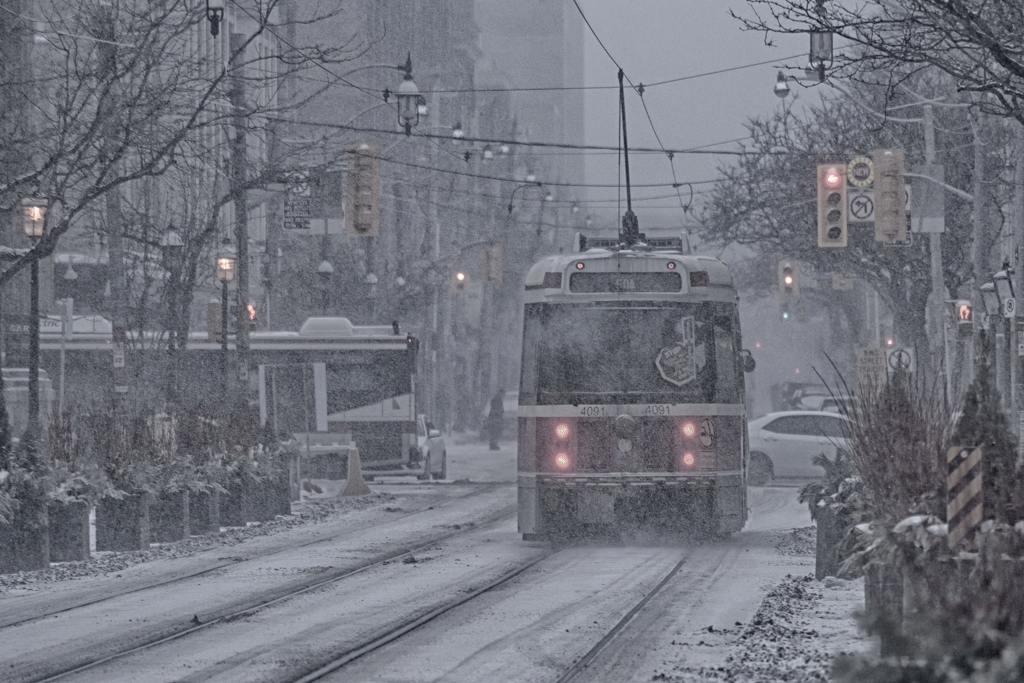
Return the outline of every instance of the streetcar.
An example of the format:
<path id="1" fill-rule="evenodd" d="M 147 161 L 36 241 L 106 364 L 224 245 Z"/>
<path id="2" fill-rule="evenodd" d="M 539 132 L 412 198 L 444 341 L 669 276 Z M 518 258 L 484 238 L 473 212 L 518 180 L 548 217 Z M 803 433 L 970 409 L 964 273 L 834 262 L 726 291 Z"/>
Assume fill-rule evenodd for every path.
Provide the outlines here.
<path id="1" fill-rule="evenodd" d="M 617 239 L 589 239 L 577 234 L 572 254 L 545 257 L 533 266 L 526 277 L 523 343 L 518 415 L 518 528 L 525 541 L 629 529 L 718 537 L 740 530 L 746 522 L 747 444 L 744 373 L 753 369 L 753 358 L 742 348 L 736 291 L 728 267 L 718 259 L 690 254 L 686 236 L 645 240 L 629 245 Z"/>

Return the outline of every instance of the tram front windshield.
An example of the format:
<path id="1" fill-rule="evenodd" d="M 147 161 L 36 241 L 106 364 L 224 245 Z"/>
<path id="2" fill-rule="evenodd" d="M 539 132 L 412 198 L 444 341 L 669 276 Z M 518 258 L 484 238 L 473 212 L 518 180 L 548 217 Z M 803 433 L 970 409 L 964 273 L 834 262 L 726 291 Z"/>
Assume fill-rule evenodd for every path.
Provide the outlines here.
<path id="1" fill-rule="evenodd" d="M 585 304 L 528 304 L 525 314 L 521 396 L 536 396 L 538 403 L 613 403 L 617 402 L 712 403 L 739 403 L 742 395 L 742 374 L 739 367 L 739 330 L 736 305 L 717 302 L 691 303 L 653 303 L 602 302 Z"/>

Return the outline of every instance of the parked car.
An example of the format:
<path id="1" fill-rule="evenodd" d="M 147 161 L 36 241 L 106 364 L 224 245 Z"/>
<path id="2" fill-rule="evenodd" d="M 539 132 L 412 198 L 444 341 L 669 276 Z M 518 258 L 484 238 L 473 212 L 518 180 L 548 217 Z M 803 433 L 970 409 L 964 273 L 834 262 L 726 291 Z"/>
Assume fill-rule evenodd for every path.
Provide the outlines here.
<path id="1" fill-rule="evenodd" d="M 834 459 L 837 448 L 847 448 L 847 441 L 844 435 L 844 423 L 849 421 L 837 413 L 818 411 L 782 411 L 765 415 L 748 423 L 750 450 L 750 464 L 747 481 L 752 485 L 763 485 L 775 477 L 815 478 L 823 474 L 823 469 L 813 464 L 813 458 L 820 453 Z"/>
<path id="2" fill-rule="evenodd" d="M 417 421 L 417 448 L 424 463 L 424 479 L 428 475 L 434 479 L 443 479 L 447 478 L 446 457 L 446 445 L 441 431 L 421 413 Z"/>

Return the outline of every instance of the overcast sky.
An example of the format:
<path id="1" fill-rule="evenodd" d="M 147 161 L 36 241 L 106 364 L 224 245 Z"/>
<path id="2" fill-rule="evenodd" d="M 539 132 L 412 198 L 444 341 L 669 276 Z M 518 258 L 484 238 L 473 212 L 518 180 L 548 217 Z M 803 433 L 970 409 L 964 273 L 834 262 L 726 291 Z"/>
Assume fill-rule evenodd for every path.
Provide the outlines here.
<path id="1" fill-rule="evenodd" d="M 778 64 L 803 64 L 807 58 L 783 60 L 807 51 L 807 39 L 801 36 L 773 37 L 777 46 L 767 48 L 761 34 L 742 31 L 738 21 L 729 16 L 729 8 L 749 15 L 747 4 L 736 0 L 578 0 L 598 35 L 634 83 L 648 83 L 775 59 Z M 743 123 L 750 117 L 769 113 L 780 104 L 772 91 L 778 68 L 771 64 L 651 88 L 643 95 L 664 147 L 679 149 L 708 145 L 746 136 Z M 617 144 L 618 94 L 613 90 L 588 90 L 586 97 L 586 139 L 588 144 Z M 678 199 L 634 203 L 642 229 L 656 227 L 679 227 L 683 221 Z M 615 85 L 618 70 L 587 30 L 586 40 L 586 86 Z M 664 154 L 630 156 L 632 183 L 672 183 L 671 169 Z M 717 165 L 729 157 L 677 155 L 674 161 L 679 182 L 714 180 Z M 627 91 L 627 118 L 630 146 L 658 146 L 638 97 Z M 613 154 L 587 156 L 587 183 L 617 183 L 619 159 Z M 615 188 L 588 190 L 595 227 L 617 224 L 615 204 L 598 200 L 616 198 Z M 636 188 L 634 198 L 673 194 L 672 188 Z M 695 192 L 710 187 L 707 183 L 693 186 Z M 689 189 L 681 188 L 684 201 L 689 199 Z M 734 143 L 720 149 L 736 149 Z"/>

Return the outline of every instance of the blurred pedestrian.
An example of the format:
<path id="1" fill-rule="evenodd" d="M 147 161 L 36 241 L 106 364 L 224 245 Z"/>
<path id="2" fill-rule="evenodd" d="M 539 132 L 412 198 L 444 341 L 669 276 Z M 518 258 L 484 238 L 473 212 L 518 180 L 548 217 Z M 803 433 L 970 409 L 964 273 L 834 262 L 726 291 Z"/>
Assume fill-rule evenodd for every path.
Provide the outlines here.
<path id="1" fill-rule="evenodd" d="M 490 401 L 490 408 L 488 418 L 488 432 L 490 444 L 489 446 L 490 450 L 500 450 L 499 442 L 503 428 L 504 406 L 503 408 L 505 390 L 500 387 Z"/>

